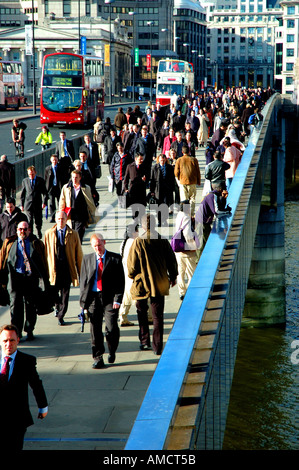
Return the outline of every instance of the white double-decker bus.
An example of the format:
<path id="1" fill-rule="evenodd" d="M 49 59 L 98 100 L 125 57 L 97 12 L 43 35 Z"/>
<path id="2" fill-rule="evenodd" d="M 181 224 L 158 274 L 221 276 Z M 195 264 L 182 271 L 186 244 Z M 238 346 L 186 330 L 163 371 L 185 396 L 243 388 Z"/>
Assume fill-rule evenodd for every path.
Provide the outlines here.
<path id="1" fill-rule="evenodd" d="M 164 59 L 159 61 L 157 73 L 156 94 L 156 103 L 159 103 L 163 106 L 169 104 L 173 94 L 184 96 L 189 96 L 194 90 L 194 71 L 193 64 L 186 61 L 175 59 Z"/>

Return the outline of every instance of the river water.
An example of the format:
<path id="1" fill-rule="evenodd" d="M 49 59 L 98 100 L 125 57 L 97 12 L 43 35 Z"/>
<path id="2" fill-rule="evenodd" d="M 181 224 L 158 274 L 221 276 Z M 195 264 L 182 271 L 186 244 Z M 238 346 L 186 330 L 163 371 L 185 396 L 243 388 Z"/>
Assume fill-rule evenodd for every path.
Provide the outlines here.
<path id="1" fill-rule="evenodd" d="M 241 329 L 235 369 L 223 448 L 225 450 L 299 450 L 299 261 L 299 232 L 298 227 L 299 201 L 285 202 L 285 246 L 286 268 L 286 324 L 282 327 Z"/>

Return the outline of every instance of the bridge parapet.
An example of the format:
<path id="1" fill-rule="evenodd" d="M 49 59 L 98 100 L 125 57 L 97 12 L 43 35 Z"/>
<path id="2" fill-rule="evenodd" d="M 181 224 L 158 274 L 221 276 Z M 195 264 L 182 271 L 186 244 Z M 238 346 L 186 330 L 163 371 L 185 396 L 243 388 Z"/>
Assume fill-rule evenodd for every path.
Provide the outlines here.
<path id="1" fill-rule="evenodd" d="M 258 223 L 260 209 L 272 140 L 273 129 L 279 127 L 278 111 L 280 106 L 280 95 L 274 95 L 268 102 L 263 110 L 264 118 L 261 128 L 254 130 L 231 185 L 228 200 L 232 208 L 232 214 L 216 220 L 189 287 L 143 402 L 126 445 L 126 450 L 152 450 L 221 449 L 224 433 L 232 379 L 248 281 L 252 255 Z"/>

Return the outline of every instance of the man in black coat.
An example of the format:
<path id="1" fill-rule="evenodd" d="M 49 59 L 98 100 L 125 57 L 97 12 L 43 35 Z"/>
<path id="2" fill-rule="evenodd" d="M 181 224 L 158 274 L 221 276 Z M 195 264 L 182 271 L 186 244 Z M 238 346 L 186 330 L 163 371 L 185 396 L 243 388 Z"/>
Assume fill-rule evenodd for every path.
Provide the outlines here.
<path id="1" fill-rule="evenodd" d="M 93 169 L 94 174 L 95 173 L 95 169 L 100 165 L 100 161 L 98 147 L 97 143 L 91 141 L 90 135 L 85 133 L 84 138 L 84 144 L 81 145 L 79 149 L 79 153 L 84 150 L 87 154 L 90 165 Z"/>
<path id="2" fill-rule="evenodd" d="M 17 233 L 17 225 L 22 221 L 28 221 L 27 216 L 21 211 L 19 207 L 16 207 L 16 202 L 14 198 L 10 197 L 6 199 L 5 209 L 0 216 L 0 230 L 1 238 L 0 245 L 2 245 L 5 239 L 14 235 Z"/>
<path id="3" fill-rule="evenodd" d="M 35 223 L 39 238 L 42 238 L 42 234 L 41 230 L 42 226 L 42 210 L 46 205 L 47 199 L 48 197 L 46 188 L 45 181 L 42 177 L 37 176 L 36 170 L 34 166 L 29 166 L 27 169 L 28 177 L 23 179 L 22 183 L 21 196 L 21 210 L 25 212 L 31 229 L 33 232 L 33 224 Z M 42 196 L 45 198 L 42 201 Z"/>
<path id="4" fill-rule="evenodd" d="M 148 127 L 144 124 L 141 129 L 141 136 L 137 138 L 135 149 L 135 155 L 139 154 L 143 155 L 143 166 L 145 170 L 145 174 L 148 181 L 150 178 L 151 170 L 153 158 L 155 154 L 155 148 L 156 150 L 154 138 L 148 131 Z"/>
<path id="5" fill-rule="evenodd" d="M 51 222 L 53 223 L 55 222 L 56 202 L 58 203 L 62 186 L 63 177 L 60 165 L 59 164 L 58 158 L 54 153 L 50 158 L 51 164 L 45 168 L 45 176 L 44 176 L 47 193 L 50 201 L 50 210 Z"/>
<path id="6" fill-rule="evenodd" d="M 72 163 L 75 158 L 75 152 L 73 142 L 70 140 L 66 139 L 66 134 L 63 130 L 60 133 L 60 141 L 56 143 L 55 155 L 57 156 L 59 160 L 62 173 L 62 184 L 66 184 L 69 180 L 70 176 Z"/>
<path id="7" fill-rule="evenodd" d="M 18 224 L 16 235 L 5 239 L 0 252 L 0 272 L 2 285 L 7 285 L 7 289 L 10 297 L 10 305 L 11 323 L 17 327 L 21 338 L 23 327 L 27 335 L 27 340 L 34 340 L 33 333 L 37 318 L 37 312 L 40 290 L 43 285 L 43 291 L 46 291 L 49 285 L 49 281 L 48 270 L 44 246 L 43 242 L 31 233 L 28 222 L 23 221 Z M 24 323 L 24 315 L 26 317 Z"/>
<path id="8" fill-rule="evenodd" d="M 147 169 L 143 163 L 143 155 L 139 153 L 135 155 L 135 161 L 127 166 L 125 175 L 123 183 L 123 187 L 125 194 L 128 199 L 127 207 L 131 206 L 132 214 L 133 219 L 137 218 L 140 222 L 142 217 L 145 213 L 146 201 L 146 189 L 148 180 L 146 175 L 147 173 Z"/>
<path id="9" fill-rule="evenodd" d="M 87 310 L 89 315 L 92 347 L 92 354 L 94 361 L 92 368 L 99 369 L 104 367 L 103 355 L 105 351 L 102 329 L 103 317 L 105 320 L 106 340 L 109 352 L 108 363 L 115 363 L 115 356 L 119 341 L 120 333 L 118 323 L 118 315 L 123 296 L 125 281 L 121 255 L 106 250 L 105 246 L 106 242 L 101 234 L 95 233 L 91 235 L 90 242 L 94 252 L 84 256 L 81 268 L 80 279 L 80 304 L 83 310 Z"/>
<path id="10" fill-rule="evenodd" d="M 156 198 L 157 204 L 158 226 L 160 227 L 167 224 L 167 220 L 169 215 L 169 208 L 173 203 L 173 195 L 175 183 L 174 173 L 174 169 L 171 164 L 167 163 L 166 155 L 162 154 L 157 157 L 157 164 L 153 167 L 152 172 L 150 186 L 150 191 L 152 195 Z"/>
<path id="11" fill-rule="evenodd" d="M 48 404 L 46 394 L 41 380 L 36 369 L 36 357 L 20 352 L 17 348 L 20 339 L 18 329 L 13 325 L 3 325 L 0 329 L 0 342 L 2 352 L 0 382 L 1 418 L 1 427 L 0 434 L 1 450 L 5 452 L 8 458 L 8 452 L 15 451 L 19 451 L 23 449 L 24 436 L 28 427 L 33 424 L 33 419 L 29 408 L 28 385 L 33 391 L 38 408 L 38 419 L 44 419 L 48 412 Z M 6 366 L 7 361 L 9 365 Z"/>
<path id="12" fill-rule="evenodd" d="M 110 165 L 114 154 L 116 153 L 117 149 L 116 144 L 122 142 L 120 136 L 116 134 L 116 130 L 113 127 L 110 131 L 110 135 L 106 136 L 104 140 L 104 154 L 103 163 L 106 163 Z"/>
<path id="13" fill-rule="evenodd" d="M 5 199 L 11 196 L 15 193 L 16 188 L 15 179 L 15 169 L 14 165 L 8 162 L 6 155 L 2 155 L 0 159 L 0 212 L 2 212 L 5 201 Z"/>

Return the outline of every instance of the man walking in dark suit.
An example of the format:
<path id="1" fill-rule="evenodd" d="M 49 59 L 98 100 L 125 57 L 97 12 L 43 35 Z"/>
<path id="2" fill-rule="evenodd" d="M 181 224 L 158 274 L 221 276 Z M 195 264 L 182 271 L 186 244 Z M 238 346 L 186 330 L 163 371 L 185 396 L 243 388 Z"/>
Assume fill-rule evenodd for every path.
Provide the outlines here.
<path id="1" fill-rule="evenodd" d="M 50 200 L 50 210 L 51 222 L 53 223 L 55 222 L 56 202 L 59 202 L 60 193 L 62 188 L 62 178 L 61 169 L 58 161 L 58 157 L 55 154 L 50 157 L 51 164 L 45 168 L 45 183 L 48 196 L 48 200 Z"/>
<path id="2" fill-rule="evenodd" d="M 47 192 L 45 184 L 45 180 L 41 177 L 37 176 L 36 170 L 34 166 L 31 166 L 27 168 L 28 177 L 23 179 L 22 183 L 21 198 L 21 210 L 24 211 L 28 219 L 29 225 L 33 232 L 33 224 L 35 223 L 39 238 L 42 238 L 42 234 L 41 230 L 42 226 L 42 209 L 46 206 L 47 196 Z M 44 201 L 42 201 L 42 196 L 44 196 Z"/>
<path id="3" fill-rule="evenodd" d="M 92 142 L 89 134 L 85 134 L 84 137 L 84 144 L 81 145 L 79 149 L 79 153 L 83 151 L 87 153 L 88 158 L 88 162 L 92 169 L 93 173 L 95 173 L 96 168 L 100 165 L 100 161 L 98 148 L 98 144 L 94 142 Z"/>
<path id="4" fill-rule="evenodd" d="M 48 410 L 47 398 L 40 378 L 36 369 L 36 358 L 18 350 L 19 336 L 18 329 L 13 325 L 3 325 L 0 329 L 0 340 L 2 356 L 1 360 L 0 385 L 1 413 L 1 424 L 0 435 L 1 449 L 8 456 L 7 452 L 12 451 L 19 451 L 23 449 L 24 436 L 28 427 L 32 425 L 33 421 L 29 406 L 28 391 L 28 386 L 32 388 L 38 407 L 38 419 L 43 419 L 47 416 Z"/>
<path id="5" fill-rule="evenodd" d="M 0 265 L 1 281 L 3 285 L 7 285 L 8 292 L 10 297 L 10 304 L 11 322 L 17 327 L 21 338 L 24 322 L 24 309 L 25 307 L 26 319 L 24 329 L 27 334 L 27 340 L 32 340 L 37 317 L 37 294 L 39 290 L 40 281 L 44 282 L 45 290 L 48 285 L 48 273 L 44 247 L 43 242 L 30 233 L 28 222 L 23 221 L 18 224 L 17 230 L 17 234 L 4 240 L 0 253 Z"/>
<path id="6" fill-rule="evenodd" d="M 93 368 L 99 369 L 104 367 L 103 355 L 105 350 L 102 329 L 103 316 L 105 320 L 106 340 L 109 352 L 108 363 L 115 363 L 115 355 L 119 342 L 120 332 L 118 324 L 118 315 L 123 296 L 125 283 L 122 259 L 120 255 L 106 250 L 105 246 L 106 242 L 101 234 L 91 234 L 90 243 L 95 253 L 92 253 L 84 256 L 81 269 L 80 280 L 80 306 L 89 313 L 92 348 L 92 354 L 94 361 Z"/>
<path id="7" fill-rule="evenodd" d="M 75 152 L 73 142 L 70 140 L 66 139 L 66 134 L 63 130 L 60 133 L 60 141 L 56 143 L 55 155 L 58 157 L 60 164 L 62 172 L 62 184 L 66 184 L 69 180 L 71 171 L 72 164 L 75 158 Z"/>
<path id="8" fill-rule="evenodd" d="M 83 254 L 78 232 L 70 228 L 67 224 L 67 214 L 63 211 L 56 212 L 56 224 L 45 233 L 45 250 L 48 267 L 50 284 L 53 288 L 56 302 L 56 315 L 58 319 L 58 325 L 62 326 L 65 325 L 64 318 L 68 308 L 69 296 L 71 284 L 76 287 L 79 286 L 79 278 Z"/>
<path id="9" fill-rule="evenodd" d="M 0 212 L 2 212 L 5 202 L 9 197 L 14 195 L 16 190 L 15 177 L 15 170 L 14 165 L 8 162 L 6 154 L 0 157 Z"/>
<path id="10" fill-rule="evenodd" d="M 151 170 L 153 158 L 155 154 L 155 150 L 156 150 L 154 138 L 148 131 L 148 127 L 144 124 L 141 129 L 141 134 L 138 138 L 136 142 L 135 151 L 135 155 L 139 154 L 143 155 L 143 166 L 145 170 L 145 174 L 148 181 L 150 180 Z"/>

